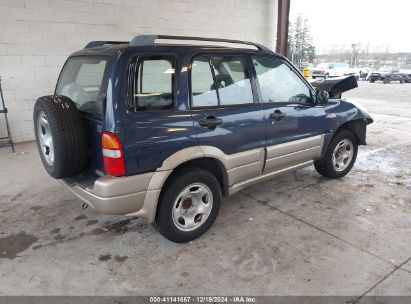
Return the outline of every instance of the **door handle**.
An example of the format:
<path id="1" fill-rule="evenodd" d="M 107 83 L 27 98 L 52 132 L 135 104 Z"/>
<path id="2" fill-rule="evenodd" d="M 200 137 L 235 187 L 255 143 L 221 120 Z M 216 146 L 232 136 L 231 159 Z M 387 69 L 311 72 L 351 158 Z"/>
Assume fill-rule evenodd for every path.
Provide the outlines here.
<path id="1" fill-rule="evenodd" d="M 286 113 L 284 113 L 278 110 L 275 110 L 274 112 L 269 115 L 271 119 L 278 121 L 279 121 L 286 116 Z"/>
<path id="2" fill-rule="evenodd" d="M 215 127 L 222 124 L 223 122 L 223 120 L 219 118 L 217 118 L 213 116 L 209 116 L 204 119 L 199 120 L 199 125 L 204 127 L 208 127 L 210 128 Z"/>

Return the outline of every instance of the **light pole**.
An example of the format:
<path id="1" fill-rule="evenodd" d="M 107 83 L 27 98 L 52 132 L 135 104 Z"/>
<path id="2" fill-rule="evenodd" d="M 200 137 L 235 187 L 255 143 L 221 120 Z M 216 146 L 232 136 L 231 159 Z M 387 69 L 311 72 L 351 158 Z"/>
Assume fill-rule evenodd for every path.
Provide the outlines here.
<path id="1" fill-rule="evenodd" d="M 355 46 L 356 48 L 357 44 L 351 44 L 352 48 L 351 65 L 350 63 L 351 67 L 355 67 L 356 63 L 355 60 L 356 62 L 355 57 L 356 57 L 355 55 L 356 51 Z"/>

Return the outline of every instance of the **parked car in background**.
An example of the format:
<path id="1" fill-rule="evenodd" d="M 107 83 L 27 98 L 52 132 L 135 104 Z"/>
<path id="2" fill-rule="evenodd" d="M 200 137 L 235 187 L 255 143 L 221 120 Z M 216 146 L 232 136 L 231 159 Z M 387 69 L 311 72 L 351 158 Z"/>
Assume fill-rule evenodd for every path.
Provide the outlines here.
<path id="1" fill-rule="evenodd" d="M 349 65 L 346 63 L 341 63 L 336 62 L 332 63 L 322 63 L 320 64 L 316 67 L 312 69 L 311 77 L 314 79 L 318 77 L 321 77 L 326 79 L 330 77 L 337 77 L 345 75 L 345 73 L 347 73 L 349 69 Z"/>
<path id="2" fill-rule="evenodd" d="M 392 81 L 398 81 L 401 83 L 410 83 L 411 81 L 411 71 L 407 71 L 401 70 L 400 71 L 391 73 L 388 75 L 386 77 L 384 82 L 387 83 L 391 82 Z"/>
<path id="3" fill-rule="evenodd" d="M 370 76 L 369 77 L 369 82 L 373 83 L 376 81 L 383 81 L 384 83 L 388 83 L 392 80 L 399 80 L 400 82 L 404 82 L 403 77 L 398 74 L 399 70 L 398 68 L 394 67 L 386 66 L 382 66 L 384 67 L 380 67 L 377 71 L 371 72 Z"/>

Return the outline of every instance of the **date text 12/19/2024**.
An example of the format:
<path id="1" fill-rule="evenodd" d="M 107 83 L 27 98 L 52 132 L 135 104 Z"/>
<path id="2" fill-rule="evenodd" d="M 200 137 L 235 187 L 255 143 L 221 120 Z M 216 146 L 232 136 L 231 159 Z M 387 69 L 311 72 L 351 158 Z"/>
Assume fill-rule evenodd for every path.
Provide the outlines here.
<path id="1" fill-rule="evenodd" d="M 256 298 L 247 296 L 230 296 L 232 297 L 224 296 L 196 296 L 192 297 L 188 296 L 159 296 L 155 297 L 150 297 L 150 303 L 257 303 Z"/>

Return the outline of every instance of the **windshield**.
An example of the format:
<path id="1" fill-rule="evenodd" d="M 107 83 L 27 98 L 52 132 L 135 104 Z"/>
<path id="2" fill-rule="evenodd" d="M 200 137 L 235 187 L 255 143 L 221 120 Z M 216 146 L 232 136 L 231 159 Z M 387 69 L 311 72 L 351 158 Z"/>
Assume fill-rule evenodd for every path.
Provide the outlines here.
<path id="1" fill-rule="evenodd" d="M 91 114 L 95 117 L 102 119 L 104 113 L 105 93 L 107 84 L 105 78 L 108 60 L 104 58 L 86 57 L 73 57 L 68 60 L 64 66 L 59 79 L 56 89 L 56 94 L 66 96 L 76 103 L 78 109 L 83 112 Z"/>

